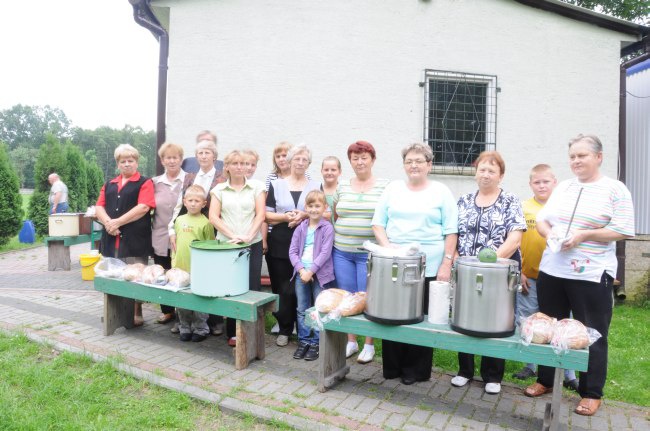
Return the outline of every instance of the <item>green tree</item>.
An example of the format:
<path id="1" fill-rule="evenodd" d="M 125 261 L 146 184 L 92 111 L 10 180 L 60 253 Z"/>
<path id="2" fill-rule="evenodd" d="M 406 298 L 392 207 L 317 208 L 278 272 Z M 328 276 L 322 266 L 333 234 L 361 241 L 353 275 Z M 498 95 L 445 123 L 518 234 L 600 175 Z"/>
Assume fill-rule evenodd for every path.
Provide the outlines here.
<path id="1" fill-rule="evenodd" d="M 104 183 L 104 177 L 102 171 L 96 161 L 94 150 L 89 150 L 86 154 L 86 160 L 87 162 L 86 171 L 87 193 L 88 205 L 94 205 L 99 195 L 100 190 Z"/>
<path id="2" fill-rule="evenodd" d="M 45 141 L 45 135 L 48 133 L 61 140 L 65 139 L 71 136 L 71 123 L 65 114 L 61 109 L 48 106 L 31 106 L 18 104 L 8 109 L 0 111 L 0 140 L 8 144 L 10 151 L 22 145 L 33 149 L 38 149 Z"/>
<path id="3" fill-rule="evenodd" d="M 70 178 L 71 167 L 67 164 L 64 149 L 57 138 L 48 133 L 45 138 L 45 143 L 40 147 L 34 170 L 34 178 L 35 186 L 28 210 L 29 218 L 33 221 L 36 231 L 40 235 L 46 235 L 48 231 L 49 195 L 50 185 L 47 179 L 50 173 L 57 172 L 64 182 Z"/>
<path id="4" fill-rule="evenodd" d="M 18 146 L 9 152 L 9 157 L 19 179 L 20 184 L 22 188 L 34 188 L 34 161 L 38 154 L 38 150 L 26 147 L 27 146 Z"/>
<path id="5" fill-rule="evenodd" d="M 20 187 L 18 178 L 9 161 L 5 144 L 0 141 L 0 245 L 4 245 L 14 236 L 19 232 L 23 216 L 22 203 L 22 198 L 20 194 Z"/>
<path id="6" fill-rule="evenodd" d="M 85 212 L 88 206 L 86 168 L 86 163 L 81 152 L 78 147 L 69 142 L 64 147 L 64 151 L 67 165 L 70 169 L 70 174 L 64 181 L 68 188 L 68 196 L 69 208 L 71 212 Z"/>
<path id="7" fill-rule="evenodd" d="M 561 0 L 567 3 L 579 6 L 609 15 L 642 24 L 650 24 L 650 2 L 647 0 L 627 0 L 623 1 L 619 0 Z"/>

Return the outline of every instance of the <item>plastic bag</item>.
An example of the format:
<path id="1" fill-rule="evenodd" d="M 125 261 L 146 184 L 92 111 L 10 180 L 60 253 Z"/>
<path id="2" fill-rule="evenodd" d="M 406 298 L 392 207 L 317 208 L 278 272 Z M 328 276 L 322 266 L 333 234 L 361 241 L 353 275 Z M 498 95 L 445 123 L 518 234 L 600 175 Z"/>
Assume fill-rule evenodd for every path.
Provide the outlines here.
<path id="1" fill-rule="evenodd" d="M 548 344 L 552 340 L 555 325 L 557 321 L 555 318 L 552 318 L 541 312 L 537 312 L 521 320 L 521 343 L 527 346 L 532 343 L 537 344 Z"/>
<path id="2" fill-rule="evenodd" d="M 187 272 L 178 268 L 172 268 L 165 273 L 166 283 L 167 285 L 178 288 L 183 287 L 189 286 L 190 282 L 190 274 Z"/>
<path id="3" fill-rule="evenodd" d="M 94 269 L 97 276 L 108 278 L 122 279 L 123 270 L 127 267 L 126 263 L 116 258 L 102 257 L 98 263 L 96 264 Z"/>
<path id="4" fill-rule="evenodd" d="M 164 277 L 165 272 L 164 268 L 160 265 L 155 264 L 150 266 L 145 267 L 142 274 L 142 282 L 148 284 L 157 284 L 164 285 L 166 282 L 165 275 Z"/>
<path id="5" fill-rule="evenodd" d="M 337 307 L 343 298 L 352 294 L 344 290 L 335 288 L 330 288 L 322 291 L 318 296 L 315 301 L 315 307 L 318 312 L 323 313 L 328 313 Z"/>
<path id="6" fill-rule="evenodd" d="M 587 327 L 580 322 L 574 319 L 563 319 L 555 323 L 553 335 L 550 343 L 557 354 L 565 353 L 570 349 L 583 349 L 589 346 L 599 339 L 601 335 L 597 330 Z"/>
<path id="7" fill-rule="evenodd" d="M 125 281 L 129 281 L 138 282 L 142 280 L 142 276 L 145 265 L 141 263 L 134 264 L 130 264 L 126 266 L 123 271 L 122 276 Z"/>
<path id="8" fill-rule="evenodd" d="M 388 247 L 384 247 L 366 240 L 362 245 L 362 247 L 375 255 L 386 257 L 404 257 L 411 256 L 417 254 L 420 250 L 420 245 L 416 243 L 413 243 L 396 248 Z"/>

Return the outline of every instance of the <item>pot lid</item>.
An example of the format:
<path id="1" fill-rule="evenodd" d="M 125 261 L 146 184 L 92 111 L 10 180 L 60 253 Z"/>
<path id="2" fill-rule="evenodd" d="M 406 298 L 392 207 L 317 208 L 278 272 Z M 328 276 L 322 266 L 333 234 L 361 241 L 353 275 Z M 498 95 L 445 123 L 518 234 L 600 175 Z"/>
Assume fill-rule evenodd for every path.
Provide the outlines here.
<path id="1" fill-rule="evenodd" d="M 195 241 L 190 244 L 191 248 L 206 250 L 233 250 L 238 249 L 247 248 L 251 245 L 248 243 L 244 243 L 234 244 L 223 241 L 215 240 L 206 240 L 202 241 Z"/>
<path id="2" fill-rule="evenodd" d="M 463 256 L 457 258 L 456 261 L 457 264 L 463 264 L 473 266 L 488 268 L 494 268 L 514 266 L 519 266 L 518 262 L 512 259 L 498 258 L 496 263 L 492 263 L 486 262 L 482 262 L 475 256 Z"/>

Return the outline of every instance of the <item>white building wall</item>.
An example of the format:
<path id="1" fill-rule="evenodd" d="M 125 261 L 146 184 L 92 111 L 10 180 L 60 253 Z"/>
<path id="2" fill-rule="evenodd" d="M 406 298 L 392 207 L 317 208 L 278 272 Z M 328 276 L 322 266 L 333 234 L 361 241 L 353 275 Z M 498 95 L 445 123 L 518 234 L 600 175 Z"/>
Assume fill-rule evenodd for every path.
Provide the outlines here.
<path id="1" fill-rule="evenodd" d="M 527 197 L 528 170 L 536 163 L 550 163 L 560 179 L 569 177 L 566 142 L 579 132 L 599 134 L 605 145 L 604 174 L 617 177 L 619 56 L 620 42 L 631 37 L 506 0 L 461 0 L 411 1 L 331 0 L 323 3 L 292 0 L 259 0 L 254 2 L 237 0 L 153 0 L 155 7 L 170 7 L 170 45 L 167 118 L 167 140 L 181 144 L 191 153 L 196 132 L 206 128 L 217 130 L 221 155 L 234 148 L 253 147 L 263 156 L 256 176 L 262 180 L 271 167 L 271 148 L 280 141 L 305 142 L 314 150 L 313 175 L 318 175 L 322 157 L 336 155 L 344 162 L 344 178 L 352 174 L 346 159 L 346 146 L 357 140 L 367 140 L 377 147 L 376 176 L 395 178 L 404 177 L 399 151 L 405 144 L 423 140 L 423 90 L 419 85 L 425 68 L 496 75 L 500 89 L 497 102 L 497 147 L 507 164 L 504 188 Z M 457 194 L 476 189 L 472 177 L 439 176 Z"/>

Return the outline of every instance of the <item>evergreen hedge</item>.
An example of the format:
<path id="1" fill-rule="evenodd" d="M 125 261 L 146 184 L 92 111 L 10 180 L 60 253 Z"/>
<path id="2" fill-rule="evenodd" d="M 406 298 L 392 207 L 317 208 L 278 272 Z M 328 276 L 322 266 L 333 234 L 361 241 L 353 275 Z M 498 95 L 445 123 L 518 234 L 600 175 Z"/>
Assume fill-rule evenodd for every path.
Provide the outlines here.
<path id="1" fill-rule="evenodd" d="M 0 245 L 4 245 L 13 237 L 18 234 L 21 228 L 23 215 L 22 204 L 22 198 L 20 194 L 20 183 L 17 175 L 10 163 L 6 146 L 0 141 Z"/>

